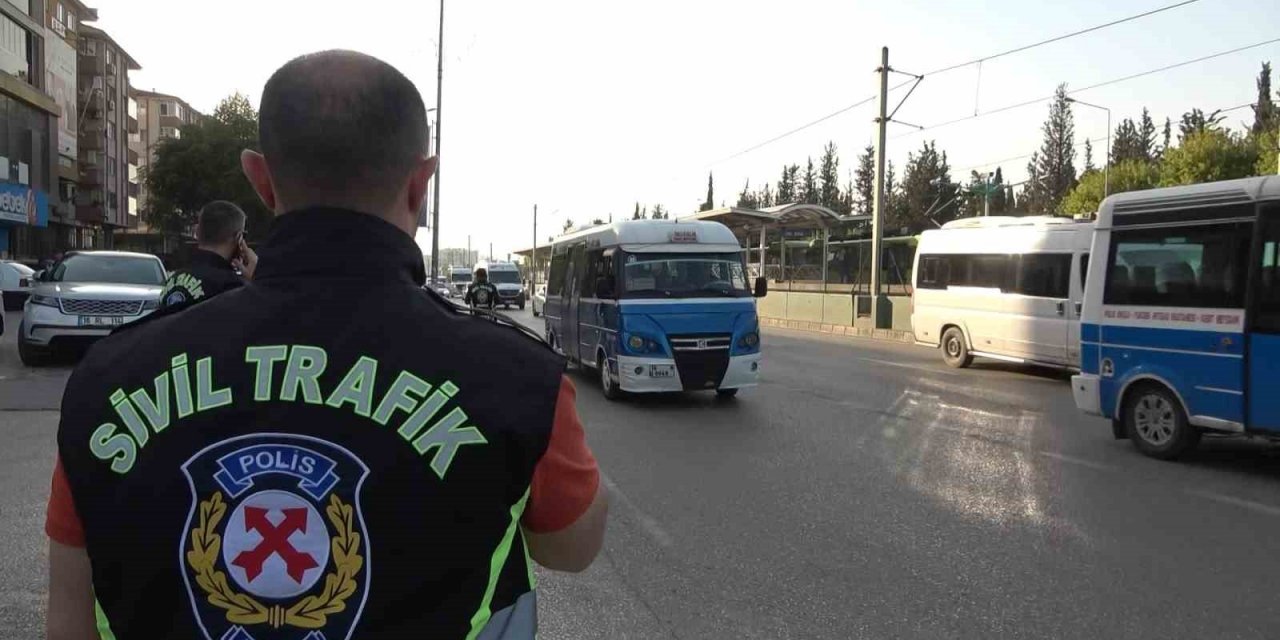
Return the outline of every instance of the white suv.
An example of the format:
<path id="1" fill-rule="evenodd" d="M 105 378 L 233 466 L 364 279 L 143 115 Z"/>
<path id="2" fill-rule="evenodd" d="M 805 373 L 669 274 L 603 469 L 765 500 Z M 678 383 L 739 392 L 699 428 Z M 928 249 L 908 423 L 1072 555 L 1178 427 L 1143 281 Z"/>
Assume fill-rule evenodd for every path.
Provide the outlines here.
<path id="1" fill-rule="evenodd" d="M 157 308 L 166 273 L 161 261 L 151 254 L 98 251 L 70 253 L 48 270 L 41 272 L 24 307 L 23 319 L 19 328 L 18 345 L 20 359 L 28 366 L 37 366 L 46 362 L 51 348 L 64 344 L 87 343 L 109 334 L 116 327 L 144 316 Z"/>

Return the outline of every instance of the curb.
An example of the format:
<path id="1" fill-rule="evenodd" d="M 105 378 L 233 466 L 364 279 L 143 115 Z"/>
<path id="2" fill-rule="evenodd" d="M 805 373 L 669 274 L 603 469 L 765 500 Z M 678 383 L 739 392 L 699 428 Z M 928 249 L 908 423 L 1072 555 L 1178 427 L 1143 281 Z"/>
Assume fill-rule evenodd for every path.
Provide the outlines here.
<path id="1" fill-rule="evenodd" d="M 849 337 L 890 341 L 912 344 L 915 342 L 912 332 L 898 330 L 878 329 L 802 321 L 770 318 L 759 318 L 760 325 L 764 327 L 778 328 Z"/>

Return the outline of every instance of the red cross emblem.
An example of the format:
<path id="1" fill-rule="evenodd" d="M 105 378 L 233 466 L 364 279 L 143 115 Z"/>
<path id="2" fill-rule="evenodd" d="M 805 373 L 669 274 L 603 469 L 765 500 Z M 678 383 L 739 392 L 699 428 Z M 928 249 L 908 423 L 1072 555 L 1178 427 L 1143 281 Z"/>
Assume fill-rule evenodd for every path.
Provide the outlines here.
<path id="1" fill-rule="evenodd" d="M 240 552 L 232 562 L 233 565 L 243 568 L 249 581 L 253 581 L 261 574 L 263 563 L 274 554 L 279 556 L 286 564 L 288 575 L 297 583 L 302 583 L 306 570 L 319 566 L 310 554 L 297 550 L 289 541 L 289 537 L 295 532 L 306 533 L 308 510 L 304 508 L 288 508 L 280 510 L 284 517 L 279 525 L 272 524 L 267 517 L 268 509 L 256 507 L 245 507 L 244 517 L 246 530 L 257 531 L 263 538 L 255 548 Z"/>

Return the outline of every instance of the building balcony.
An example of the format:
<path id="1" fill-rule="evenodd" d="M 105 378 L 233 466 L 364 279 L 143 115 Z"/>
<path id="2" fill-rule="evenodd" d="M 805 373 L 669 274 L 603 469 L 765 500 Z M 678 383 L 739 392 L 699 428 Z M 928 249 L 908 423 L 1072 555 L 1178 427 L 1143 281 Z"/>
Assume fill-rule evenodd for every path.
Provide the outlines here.
<path id="1" fill-rule="evenodd" d="M 138 184 L 134 182 L 129 182 L 127 186 L 127 195 L 134 198 L 138 197 L 140 188 Z"/>
<path id="2" fill-rule="evenodd" d="M 139 123 L 135 116 L 130 115 L 126 117 L 127 131 L 129 133 L 139 133 Z"/>
<path id="3" fill-rule="evenodd" d="M 76 219 L 83 222 L 102 224 L 106 219 L 106 212 L 105 207 L 100 203 L 76 206 Z"/>
<path id="4" fill-rule="evenodd" d="M 101 169 L 95 168 L 86 168 L 81 171 L 79 181 L 78 181 L 82 188 L 89 187 L 93 187 L 102 185 L 102 181 L 103 173 Z"/>
<path id="5" fill-rule="evenodd" d="M 99 134 L 97 135 L 88 135 L 79 137 L 78 142 L 78 146 L 80 150 L 95 150 L 99 151 L 103 149 L 104 145 L 104 136 Z"/>
<path id="6" fill-rule="evenodd" d="M 127 151 L 127 158 L 128 164 L 137 166 L 139 163 L 139 153 L 131 147 Z"/>

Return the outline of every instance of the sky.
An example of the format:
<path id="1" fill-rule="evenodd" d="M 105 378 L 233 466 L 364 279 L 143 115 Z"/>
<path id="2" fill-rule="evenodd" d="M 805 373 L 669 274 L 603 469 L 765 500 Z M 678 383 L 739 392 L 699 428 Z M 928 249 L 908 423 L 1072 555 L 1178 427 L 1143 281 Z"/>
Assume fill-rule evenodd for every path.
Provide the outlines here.
<path id="1" fill-rule="evenodd" d="M 499 257 L 533 244 L 533 206 L 538 205 L 537 241 L 542 244 L 568 221 L 629 217 L 635 205 L 661 204 L 677 216 L 694 211 L 705 198 L 708 173 L 714 174 L 716 203 L 732 204 L 748 179 L 752 188 L 775 182 L 783 164 L 817 160 L 828 140 L 839 146 L 842 183 L 874 134 L 875 100 L 745 155 L 736 153 L 875 94 L 881 46 L 890 47 L 890 67 L 916 75 L 1174 3 L 1170 0 L 985 1 L 901 0 L 890 2 L 811 0 L 651 0 L 641 3 L 588 1 L 449 0 L 445 7 L 440 247 L 471 246 Z M 414 81 L 429 106 L 435 106 L 438 3 L 424 1 L 354 0 L 88 0 L 100 13 L 99 23 L 144 67 L 130 76 L 134 87 L 178 95 L 206 114 L 224 97 L 239 90 L 256 104 L 268 75 L 293 56 L 329 48 L 355 49 L 387 60 Z M 957 70 L 926 76 L 897 112 L 896 120 L 927 126 L 1052 94 L 1059 82 L 1078 88 L 1280 37 L 1280 4 L 1272 0 L 1203 0 L 1153 16 Z M 1124 117 L 1137 118 L 1145 105 L 1160 124 L 1195 107 L 1208 111 L 1251 103 L 1261 61 L 1280 63 L 1280 42 L 1077 94 L 1078 99 L 1111 108 L 1114 127 Z M 1028 156 L 1039 146 L 1047 102 L 920 132 L 901 124 L 890 125 L 887 157 L 899 167 L 928 139 L 948 153 L 953 179 L 1001 166 L 1008 182 L 1023 179 Z M 1107 136 L 1105 112 L 1076 107 L 1076 143 Z M 1237 129 L 1253 120 L 1248 108 L 1230 112 L 1226 123 Z M 891 110 L 906 92 L 905 87 L 890 95 Z M 429 234 L 419 233 L 419 244 L 430 248 Z M 1093 144 L 1099 161 L 1105 142 Z"/>

